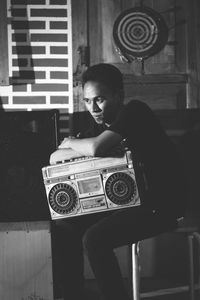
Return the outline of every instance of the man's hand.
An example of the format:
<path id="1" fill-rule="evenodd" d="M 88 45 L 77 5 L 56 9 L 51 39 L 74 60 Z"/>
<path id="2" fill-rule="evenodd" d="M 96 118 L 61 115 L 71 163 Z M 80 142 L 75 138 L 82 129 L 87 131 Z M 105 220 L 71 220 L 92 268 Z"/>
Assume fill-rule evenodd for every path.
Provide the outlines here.
<path id="1" fill-rule="evenodd" d="M 64 148 L 66 149 L 59 149 L 52 153 L 50 157 L 50 164 L 52 165 L 57 163 L 61 163 L 62 162 L 67 161 L 73 158 L 79 157 L 81 156 L 80 153 L 75 152 L 74 150 L 69 148 L 68 149 Z"/>
<path id="2" fill-rule="evenodd" d="M 59 149 L 70 148 L 71 148 L 70 145 L 70 141 L 73 139 L 75 139 L 75 137 L 69 136 L 68 138 L 64 138 L 64 139 L 58 147 Z"/>

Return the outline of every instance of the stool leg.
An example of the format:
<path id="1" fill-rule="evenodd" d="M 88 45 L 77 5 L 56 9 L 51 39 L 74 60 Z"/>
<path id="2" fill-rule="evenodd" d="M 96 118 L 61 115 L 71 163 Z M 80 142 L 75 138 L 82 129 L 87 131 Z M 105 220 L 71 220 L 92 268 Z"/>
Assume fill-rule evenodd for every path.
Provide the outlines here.
<path id="1" fill-rule="evenodd" d="M 194 290 L 195 292 L 194 281 L 194 266 L 193 249 L 194 251 L 193 247 L 193 243 L 194 239 L 193 235 L 188 235 L 188 239 L 189 253 L 189 286 L 190 300 L 194 300 L 195 299 Z"/>
<path id="2" fill-rule="evenodd" d="M 193 236 L 195 237 L 198 243 L 198 254 L 199 264 L 198 268 L 199 266 L 198 271 L 198 288 L 197 286 L 198 290 L 197 292 L 200 299 L 200 234 L 198 232 L 194 232 Z"/>
<path id="3" fill-rule="evenodd" d="M 136 244 L 132 244 L 132 282 L 133 296 L 133 300 L 140 300 L 140 283 L 139 285 L 140 278 L 139 261 L 139 243 L 134 243 Z"/>

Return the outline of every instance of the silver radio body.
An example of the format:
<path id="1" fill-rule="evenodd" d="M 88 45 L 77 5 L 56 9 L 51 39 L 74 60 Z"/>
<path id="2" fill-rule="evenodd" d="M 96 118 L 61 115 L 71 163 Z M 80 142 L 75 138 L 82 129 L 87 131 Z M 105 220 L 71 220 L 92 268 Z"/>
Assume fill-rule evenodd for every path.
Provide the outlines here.
<path id="1" fill-rule="evenodd" d="M 125 208 L 139 205 L 141 204 L 136 181 L 135 172 L 133 167 L 133 163 L 130 151 L 126 151 L 123 157 L 109 157 L 105 158 L 91 157 L 84 157 L 68 162 L 49 166 L 42 168 L 42 171 L 50 213 L 53 220 L 58 219 L 77 216 L 94 213 Z"/>

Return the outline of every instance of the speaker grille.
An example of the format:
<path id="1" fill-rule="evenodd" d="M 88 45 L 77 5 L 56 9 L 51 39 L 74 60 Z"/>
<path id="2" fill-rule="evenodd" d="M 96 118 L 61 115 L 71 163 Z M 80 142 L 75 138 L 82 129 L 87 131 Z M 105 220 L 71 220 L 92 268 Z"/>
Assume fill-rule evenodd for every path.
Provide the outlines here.
<path id="1" fill-rule="evenodd" d="M 75 190 L 72 186 L 65 183 L 58 183 L 60 184 L 56 184 L 50 191 L 49 196 L 49 203 L 52 209 L 56 212 L 60 214 L 68 214 L 72 212 L 77 208 L 78 204 L 78 199 L 77 194 Z"/>
<path id="2" fill-rule="evenodd" d="M 105 187 L 106 193 L 109 200 L 118 205 L 128 204 L 129 203 L 133 200 L 133 196 L 135 195 L 136 191 L 136 186 L 135 182 L 131 176 L 126 173 L 120 172 L 118 172 L 113 174 L 107 179 Z"/>

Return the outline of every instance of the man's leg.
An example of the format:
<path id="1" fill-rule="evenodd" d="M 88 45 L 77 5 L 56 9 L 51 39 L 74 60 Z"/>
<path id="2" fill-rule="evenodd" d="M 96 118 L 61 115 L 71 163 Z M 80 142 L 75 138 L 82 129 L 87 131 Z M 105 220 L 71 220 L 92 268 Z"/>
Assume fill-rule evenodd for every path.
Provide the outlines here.
<path id="1" fill-rule="evenodd" d="M 128 295 L 124 287 L 122 278 L 118 262 L 113 251 L 113 249 L 121 246 L 131 244 L 137 241 L 154 236 L 160 233 L 174 229 L 177 224 L 176 220 L 171 220 L 166 217 L 140 207 L 133 207 L 135 208 L 123 209 L 112 214 L 112 215 L 101 220 L 87 230 L 83 238 L 84 247 L 89 259 L 92 268 L 101 290 L 106 300 L 125 300 L 129 299 Z"/>

